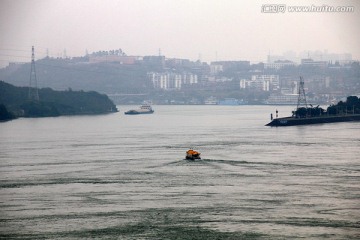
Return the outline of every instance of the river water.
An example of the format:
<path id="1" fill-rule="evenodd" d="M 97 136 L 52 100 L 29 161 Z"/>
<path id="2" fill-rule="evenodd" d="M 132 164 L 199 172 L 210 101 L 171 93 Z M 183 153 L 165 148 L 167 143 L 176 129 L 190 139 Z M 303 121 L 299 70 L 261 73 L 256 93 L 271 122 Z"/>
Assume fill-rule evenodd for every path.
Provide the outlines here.
<path id="1" fill-rule="evenodd" d="M 275 112 L 275 106 L 154 106 L 155 114 L 130 116 L 122 114 L 131 106 L 119 106 L 120 113 L 96 116 L 81 116 L 29 119 L 20 119 L 0 124 L 0 239 L 7 239 L 180 239 L 360 239 L 360 122 L 284 127 L 265 127 L 271 112 Z M 202 161 L 184 161 L 185 151 L 191 147 L 201 152 Z M 293 108 L 289 106 L 278 107 L 279 116 L 287 116 Z"/>

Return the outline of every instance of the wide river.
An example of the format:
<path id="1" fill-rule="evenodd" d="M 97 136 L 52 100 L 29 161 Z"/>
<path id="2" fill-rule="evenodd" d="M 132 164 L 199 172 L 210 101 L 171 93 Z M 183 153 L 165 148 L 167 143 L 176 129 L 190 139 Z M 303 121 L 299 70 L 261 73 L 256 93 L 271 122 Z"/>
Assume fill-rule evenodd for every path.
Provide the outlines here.
<path id="1" fill-rule="evenodd" d="M 132 106 L 118 106 L 120 112 L 108 115 L 18 119 L 0 124 L 0 239 L 236 239 L 360 239 L 360 122 L 339 123 L 285 127 L 264 127 L 276 107 L 272 106 L 155 106 L 153 115 L 123 115 Z M 197 161 L 184 160 L 185 153 L 190 147 L 201 152 L 202 159 Z M 277 107 L 280 116 L 289 116 L 293 106 Z"/>

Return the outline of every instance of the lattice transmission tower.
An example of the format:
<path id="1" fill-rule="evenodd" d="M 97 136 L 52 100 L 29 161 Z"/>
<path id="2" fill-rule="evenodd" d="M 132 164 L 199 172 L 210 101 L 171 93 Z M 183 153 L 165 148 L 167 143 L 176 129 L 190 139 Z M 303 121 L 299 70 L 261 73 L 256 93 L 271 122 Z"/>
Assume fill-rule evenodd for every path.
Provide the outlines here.
<path id="1" fill-rule="evenodd" d="M 300 80 L 298 92 L 298 96 L 297 109 L 301 108 L 302 107 L 308 108 L 307 104 L 305 91 L 304 88 L 304 81 L 302 77 L 300 75 Z"/>
<path id="2" fill-rule="evenodd" d="M 32 46 L 31 66 L 30 78 L 29 87 L 29 94 L 28 96 L 30 101 L 39 101 L 39 97 L 38 90 L 36 72 L 35 65 L 35 61 L 34 46 Z"/>

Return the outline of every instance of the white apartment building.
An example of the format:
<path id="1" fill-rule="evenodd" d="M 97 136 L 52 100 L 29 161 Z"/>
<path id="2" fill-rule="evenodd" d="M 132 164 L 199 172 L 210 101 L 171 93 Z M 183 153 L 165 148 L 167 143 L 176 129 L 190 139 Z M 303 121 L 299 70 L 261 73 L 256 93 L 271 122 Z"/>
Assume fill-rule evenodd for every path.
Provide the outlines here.
<path id="1" fill-rule="evenodd" d="M 190 73 L 179 74 L 175 73 L 167 72 L 163 73 L 151 72 L 147 74 L 150 81 L 152 81 L 154 88 L 158 89 L 171 90 L 179 90 L 181 89 L 183 84 L 194 84 L 198 83 L 198 80 L 197 75 Z"/>
<path id="2" fill-rule="evenodd" d="M 168 79 L 168 75 L 159 75 L 160 84 L 160 88 L 164 89 L 168 89 L 169 84 L 167 83 L 169 83 Z"/>
<path id="3" fill-rule="evenodd" d="M 298 94 L 281 94 L 279 95 L 271 94 L 266 102 L 266 104 L 275 104 L 277 105 L 282 104 L 289 105 L 293 105 L 297 104 L 298 98 Z"/>
<path id="4" fill-rule="evenodd" d="M 176 89 L 181 89 L 182 83 L 182 76 L 179 74 L 175 74 L 173 75 L 169 75 L 171 76 L 170 78 L 170 82 L 171 84 L 169 85 Z"/>
<path id="5" fill-rule="evenodd" d="M 198 83 L 198 76 L 196 74 L 188 73 L 184 73 L 182 76 L 182 82 L 185 84 L 194 84 Z"/>
<path id="6" fill-rule="evenodd" d="M 210 67 L 210 71 L 212 75 L 215 75 L 219 73 L 219 72 L 223 72 L 224 68 L 223 69 L 223 65 L 219 64 L 211 64 Z"/>
<path id="7" fill-rule="evenodd" d="M 250 86 L 250 80 L 245 79 L 241 79 L 240 82 L 240 89 L 243 89 L 251 87 Z"/>
<path id="8" fill-rule="evenodd" d="M 269 91 L 278 90 L 280 87 L 279 75 L 252 75 L 251 80 L 243 79 L 240 80 L 240 87 L 241 89 L 248 88 L 252 88 L 261 91 Z"/>

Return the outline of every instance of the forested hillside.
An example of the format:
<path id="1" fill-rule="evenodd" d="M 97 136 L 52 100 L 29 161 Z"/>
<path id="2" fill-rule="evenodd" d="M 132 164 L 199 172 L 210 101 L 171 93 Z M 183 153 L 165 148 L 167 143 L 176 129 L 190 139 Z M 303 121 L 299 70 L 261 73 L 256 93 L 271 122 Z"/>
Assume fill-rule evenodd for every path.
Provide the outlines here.
<path id="1" fill-rule="evenodd" d="M 93 90 L 104 93 L 132 93 L 145 92 L 152 88 L 152 83 L 146 80 L 146 74 L 148 70 L 146 67 L 138 65 L 125 65 L 106 63 L 90 64 L 80 59 L 56 59 L 47 58 L 36 61 L 36 72 L 38 85 L 40 88 L 45 87 L 49 87 L 55 90 L 65 90 L 69 88 L 76 90 L 93 91 Z M 0 79 L 16 86 L 28 86 L 30 74 L 30 63 L 14 65 L 0 70 Z"/>
<path id="2" fill-rule="evenodd" d="M 39 101 L 29 101 L 28 97 L 29 87 L 16 87 L 10 84 L 0 81 L 0 104 L 4 105 L 6 110 L 17 117 L 34 117 L 55 116 L 66 115 L 89 114 L 99 114 L 113 112 L 117 111 L 116 107 L 112 101 L 105 95 L 93 91 L 89 92 L 79 91 L 73 91 L 70 89 L 66 91 L 55 91 L 49 88 L 39 89 Z"/>

